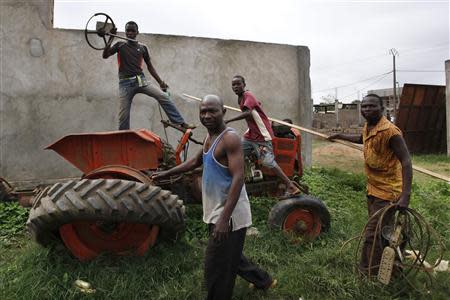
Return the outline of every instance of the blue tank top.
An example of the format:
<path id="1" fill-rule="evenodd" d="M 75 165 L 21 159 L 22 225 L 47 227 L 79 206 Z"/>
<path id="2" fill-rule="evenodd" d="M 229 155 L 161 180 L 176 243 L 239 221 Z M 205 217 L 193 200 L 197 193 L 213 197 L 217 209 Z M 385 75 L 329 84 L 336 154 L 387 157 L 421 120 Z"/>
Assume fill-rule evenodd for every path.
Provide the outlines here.
<path id="1" fill-rule="evenodd" d="M 226 132 L 230 131 L 234 132 L 233 128 L 226 128 L 216 139 L 207 152 L 203 151 L 203 164 L 202 187 L 203 221 L 208 224 L 214 224 L 217 222 L 226 202 L 229 190 L 231 185 L 232 177 L 227 167 L 219 163 L 214 156 L 214 153 L 217 145 L 223 137 Z M 233 231 L 246 227 L 251 226 L 251 214 L 249 200 L 246 192 L 245 185 L 243 185 L 238 201 L 232 213 L 231 219 Z"/>

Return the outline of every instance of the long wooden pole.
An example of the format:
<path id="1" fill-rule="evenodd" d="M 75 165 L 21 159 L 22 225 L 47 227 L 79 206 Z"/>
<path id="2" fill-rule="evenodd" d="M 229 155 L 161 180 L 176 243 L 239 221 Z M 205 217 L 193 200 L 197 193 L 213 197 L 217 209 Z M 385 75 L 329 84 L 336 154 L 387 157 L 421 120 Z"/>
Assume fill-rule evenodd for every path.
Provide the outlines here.
<path id="1" fill-rule="evenodd" d="M 269 117 L 269 120 L 273 121 L 280 124 L 285 125 L 289 127 L 294 128 L 299 130 L 328 140 L 328 135 L 306 128 L 293 124 L 284 121 Z M 416 171 L 442 180 L 450 183 L 450 177 L 445 176 L 431 171 L 424 168 L 412 165 L 412 168 Z M 331 140 L 334 142 L 362 151 L 363 147 L 359 145 L 345 141 L 339 140 Z M 198 101 L 203 101 L 200 98 L 186 94 L 182 94 L 184 97 Z M 241 110 L 237 108 L 225 105 L 223 106 L 230 110 L 241 112 Z"/>

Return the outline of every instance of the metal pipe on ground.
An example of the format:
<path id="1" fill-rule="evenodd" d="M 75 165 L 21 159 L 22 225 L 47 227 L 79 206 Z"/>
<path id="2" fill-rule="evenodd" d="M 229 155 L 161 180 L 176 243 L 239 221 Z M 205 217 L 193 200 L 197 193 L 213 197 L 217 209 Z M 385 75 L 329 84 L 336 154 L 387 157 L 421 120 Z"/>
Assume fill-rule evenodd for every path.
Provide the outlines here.
<path id="1" fill-rule="evenodd" d="M 333 141 L 328 140 L 328 135 L 319 132 L 303 127 L 293 124 L 284 121 L 269 117 L 269 121 L 270 120 L 289 127 L 294 128 L 307 133 L 323 138 L 331 142 L 335 142 L 358 150 L 363 151 L 363 146 L 340 140 L 331 140 Z M 412 168 L 416 171 L 447 182 L 450 183 L 450 177 L 445 176 L 431 171 L 421 167 L 413 165 Z M 200 102 L 203 99 L 183 93 L 182 95 L 187 98 L 195 100 Z M 237 108 L 225 105 L 223 106 L 230 110 L 241 112 L 241 110 Z"/>

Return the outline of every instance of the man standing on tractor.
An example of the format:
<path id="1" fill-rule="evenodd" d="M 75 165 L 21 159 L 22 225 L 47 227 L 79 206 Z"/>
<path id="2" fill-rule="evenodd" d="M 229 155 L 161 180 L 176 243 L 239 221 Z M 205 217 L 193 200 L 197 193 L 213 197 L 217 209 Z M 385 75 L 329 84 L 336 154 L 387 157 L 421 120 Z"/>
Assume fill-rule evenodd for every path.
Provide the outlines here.
<path id="1" fill-rule="evenodd" d="M 254 152 L 260 160 L 262 165 L 274 171 L 277 176 L 286 184 L 286 196 L 294 196 L 300 194 L 300 190 L 296 182 L 290 180 L 276 162 L 273 150 L 272 140 L 274 136 L 269 119 L 263 110 L 261 104 L 250 91 L 245 90 L 246 85 L 244 77 L 237 75 L 232 78 L 232 90 L 238 97 L 238 103 L 242 113 L 235 117 L 227 120 L 225 123 L 245 119 L 249 128 L 244 135 L 242 142 L 245 156 L 251 155 Z"/>
<path id="2" fill-rule="evenodd" d="M 390 122 L 383 115 L 384 108 L 382 99 L 377 94 L 370 94 L 363 98 L 361 105 L 361 114 L 367 121 L 360 135 L 338 133 L 329 137 L 330 140 L 340 139 L 364 145 L 365 170 L 367 178 L 367 201 L 369 220 L 365 233 L 365 239 L 363 244 L 359 269 L 362 274 L 377 274 L 384 246 L 389 244 L 375 236 L 375 232 L 380 216 L 372 218 L 375 213 L 394 202 L 400 210 L 408 207 L 410 198 L 412 177 L 412 166 L 409 153 L 400 129 Z M 384 217 L 386 223 L 392 220 L 395 211 L 390 209 Z"/>
<path id="3" fill-rule="evenodd" d="M 120 97 L 119 120 L 119 130 L 126 130 L 130 128 L 130 116 L 131 104 L 136 93 L 143 93 L 157 100 L 166 113 L 172 123 L 181 129 L 194 128 L 195 126 L 187 124 L 185 122 L 175 105 L 171 100 L 167 92 L 168 85 L 160 78 L 152 64 L 147 46 L 136 41 L 117 42 L 111 48 L 111 44 L 114 37 L 111 35 L 103 52 L 103 58 L 105 59 L 117 53 L 119 72 L 119 91 Z M 125 26 L 126 37 L 135 40 L 139 32 L 137 24 L 133 21 L 129 21 Z M 160 89 L 148 82 L 144 76 L 143 67 L 143 62 L 145 62 L 150 73 L 160 86 Z M 114 28 L 111 33 L 115 34 L 118 29 Z"/>
<path id="4" fill-rule="evenodd" d="M 204 96 L 200 106 L 200 121 L 208 129 L 208 135 L 204 142 L 204 147 L 194 157 L 171 169 L 166 171 L 155 173 L 151 178 L 158 179 L 186 172 L 203 165 L 202 186 L 203 220 L 209 227 L 209 238 L 205 255 L 204 272 L 205 281 L 208 294 L 207 299 L 231 299 L 236 276 L 239 275 L 259 289 L 267 289 L 275 286 L 276 282 L 270 275 L 248 260 L 242 253 L 247 229 L 251 224 L 251 214 L 250 205 L 244 183 L 244 162 L 242 146 L 239 137 L 232 128 L 226 127 L 223 118 L 226 111 L 220 98 L 214 95 Z"/>

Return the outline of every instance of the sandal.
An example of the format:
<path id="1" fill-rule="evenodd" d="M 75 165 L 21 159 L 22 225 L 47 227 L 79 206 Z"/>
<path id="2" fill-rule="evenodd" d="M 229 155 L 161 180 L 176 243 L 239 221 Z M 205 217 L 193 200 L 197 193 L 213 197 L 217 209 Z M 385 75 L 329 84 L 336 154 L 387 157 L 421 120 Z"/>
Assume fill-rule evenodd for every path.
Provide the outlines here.
<path id="1" fill-rule="evenodd" d="M 306 185 L 300 184 L 299 183 L 295 181 L 291 181 L 291 183 L 293 183 L 296 188 L 293 192 L 288 192 L 287 189 L 283 196 L 279 197 L 280 200 L 296 197 L 302 194 L 308 194 L 308 188 Z"/>
<path id="2" fill-rule="evenodd" d="M 297 182 L 295 181 L 293 181 L 294 185 L 296 185 L 296 187 L 300 189 L 300 191 L 304 194 L 309 194 L 309 188 L 306 184 Z"/>
<path id="3" fill-rule="evenodd" d="M 161 120 L 162 124 L 163 122 L 164 127 L 172 127 L 180 131 L 184 132 L 188 129 L 195 129 L 196 127 L 196 125 L 192 124 L 182 123 L 176 124 L 171 122 L 167 120 Z"/>
<path id="4" fill-rule="evenodd" d="M 176 124 L 176 125 L 181 127 L 185 129 L 195 129 L 196 127 L 197 126 L 193 124 L 183 123 L 181 124 Z"/>

